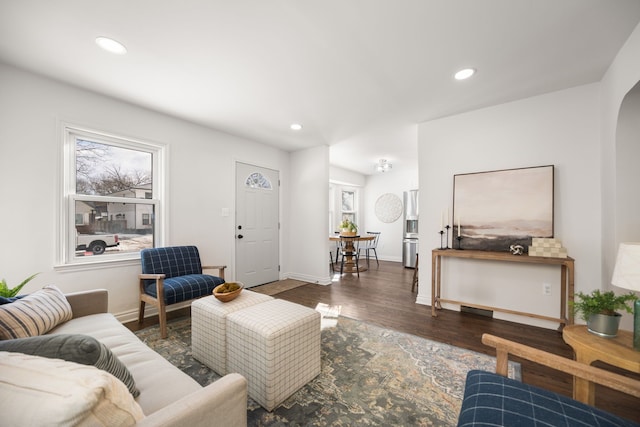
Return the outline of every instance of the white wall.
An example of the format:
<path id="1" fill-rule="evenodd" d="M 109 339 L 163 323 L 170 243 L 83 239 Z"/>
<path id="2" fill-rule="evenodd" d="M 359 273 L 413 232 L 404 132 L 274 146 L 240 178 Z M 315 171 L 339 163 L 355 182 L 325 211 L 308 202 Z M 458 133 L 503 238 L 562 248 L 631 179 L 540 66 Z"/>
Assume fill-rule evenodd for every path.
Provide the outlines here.
<path id="1" fill-rule="evenodd" d="M 637 164 L 640 157 L 640 82 L 625 96 L 621 107 L 618 121 L 617 132 L 616 155 L 616 222 L 618 241 L 631 241 L 636 242 L 640 241 L 640 195 L 637 184 L 640 183 L 640 169 Z"/>
<path id="2" fill-rule="evenodd" d="M 282 227 L 281 234 L 288 234 L 287 210 L 291 204 L 285 181 L 289 178 L 289 154 L 285 152 L 50 80 L 0 64 L 0 169 L 2 173 L 0 184 L 1 209 L 0 228 L 3 243 L 0 247 L 0 275 L 12 286 L 37 271 L 42 273 L 24 288 L 24 292 L 31 292 L 47 284 L 57 284 L 64 292 L 106 287 L 109 291 L 110 311 L 124 319 L 134 318 L 138 303 L 137 276 L 140 270 L 139 262 L 87 270 L 54 270 L 59 202 L 59 174 L 61 143 L 60 121 L 68 122 L 121 136 L 164 143 L 169 145 L 168 203 L 168 238 L 165 244 L 193 244 L 198 245 L 204 264 L 224 263 L 229 266 L 228 277 L 233 278 L 235 187 L 234 162 L 241 161 L 279 170 L 286 187 L 280 197 Z M 289 266 L 288 245 L 280 244 L 283 271 L 305 273 L 299 264 Z M 223 208 L 229 208 L 232 214 L 227 217 L 220 216 Z"/>
<path id="3" fill-rule="evenodd" d="M 638 170 L 625 165 L 627 160 L 638 158 L 638 137 L 632 133 L 639 120 L 636 90 L 625 98 L 640 80 L 640 24 L 619 52 L 600 83 L 571 89 L 422 124 L 419 129 L 420 190 L 429 189 L 429 198 L 421 197 L 421 214 L 427 209 L 432 209 L 430 223 L 437 227 L 438 213 L 447 203 L 451 204 L 451 174 L 512 167 L 548 164 L 556 164 L 556 236 L 562 239 L 571 256 L 576 259 L 576 292 L 609 288 L 618 245 L 622 241 L 640 241 L 637 201 L 629 201 L 628 195 L 637 194 Z M 496 305 L 506 304 L 510 308 L 528 305 L 542 312 L 556 313 L 557 288 L 551 303 L 540 295 L 540 281 L 549 280 L 558 281 L 556 271 L 543 272 L 541 268 L 517 266 L 511 267 L 483 262 L 464 267 L 448 260 L 451 267 L 443 272 L 448 281 L 465 283 L 480 272 L 495 279 L 495 283 L 476 282 L 473 289 L 451 289 L 461 295 L 484 298 Z M 425 215 L 421 215 L 421 242 L 432 237 L 432 247 L 438 247 L 437 239 L 427 232 Z M 422 266 L 420 273 L 420 283 L 430 283 L 430 266 Z M 418 301 L 430 304 L 429 287 L 421 286 Z M 624 314 L 620 328 L 632 330 L 632 315 Z M 506 292 L 511 283 L 523 284 L 517 293 Z M 534 324 L 540 323 L 531 319 L 513 317 L 517 321 Z M 430 161 L 435 158 L 452 160 L 441 163 Z M 495 289 L 495 293 L 487 295 L 486 288 Z"/>
<path id="4" fill-rule="evenodd" d="M 638 182 L 631 177 L 618 176 L 617 168 L 617 144 L 629 144 L 628 137 L 617 140 L 620 110 L 625 98 L 629 92 L 640 80 L 640 25 L 638 25 L 618 54 L 602 79 L 601 88 L 600 119 L 602 186 L 602 234 L 603 238 L 602 253 L 602 282 L 609 284 L 612 276 L 618 244 L 623 241 L 640 240 L 640 236 L 634 233 L 633 229 L 625 228 L 621 222 L 620 211 L 626 208 L 625 201 L 618 198 L 623 194 L 630 192 L 637 193 Z M 633 323 L 630 315 L 625 315 L 621 322 L 621 328 L 631 330 Z M 637 213 L 635 226 L 637 228 L 638 216 Z M 637 147 L 638 139 L 636 135 L 635 142 Z"/>
<path id="5" fill-rule="evenodd" d="M 320 284 L 331 284 L 329 269 L 329 243 L 326 225 L 328 221 L 328 200 L 327 193 L 329 177 L 329 151 L 328 146 L 320 146 L 304 150 L 296 151 L 291 154 L 290 204 L 290 234 L 287 241 L 287 245 L 290 249 L 290 261 L 286 276 L 292 278 Z"/>
<path id="6" fill-rule="evenodd" d="M 452 210 L 453 174 L 555 164 L 555 237 L 559 238 L 576 262 L 576 291 L 585 291 L 602 287 L 600 251 L 601 241 L 599 119 L 599 84 L 591 84 L 419 124 L 420 210 L 420 239 L 422 249 L 439 247 L 438 229 L 441 211 L 447 207 Z M 443 261 L 444 297 L 555 317 L 559 317 L 559 291 L 560 275 L 558 267 L 450 259 Z M 420 270 L 419 302 L 430 304 L 431 264 L 423 263 Z M 555 328 L 558 324 L 529 318 L 511 316 L 496 312 L 493 316 L 546 327 Z M 552 296 L 542 296 L 542 283 L 552 284 Z"/>
<path id="7" fill-rule="evenodd" d="M 386 193 L 390 193 L 398 196 L 400 200 L 403 200 L 403 192 L 410 190 L 417 189 L 419 184 L 418 179 L 418 170 L 413 170 L 402 171 L 398 170 L 393 170 L 389 172 L 367 176 L 366 185 L 364 189 L 364 223 L 365 231 L 381 231 L 377 251 L 379 259 L 398 262 L 402 262 L 403 215 L 401 215 L 395 222 L 389 223 L 385 223 L 379 220 L 375 214 L 375 204 L 379 197 Z"/>
<path id="8" fill-rule="evenodd" d="M 329 170 L 330 170 L 330 176 L 329 180 L 333 183 L 350 186 L 361 187 L 365 185 L 366 180 L 365 176 L 356 172 L 333 166 L 331 166 Z"/>

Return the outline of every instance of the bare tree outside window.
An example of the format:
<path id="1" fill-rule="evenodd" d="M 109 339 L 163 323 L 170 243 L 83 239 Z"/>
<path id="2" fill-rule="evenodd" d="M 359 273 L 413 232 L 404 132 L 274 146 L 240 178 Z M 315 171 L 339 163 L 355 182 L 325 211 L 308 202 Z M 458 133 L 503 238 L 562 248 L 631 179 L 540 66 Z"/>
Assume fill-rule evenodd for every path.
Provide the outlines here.
<path id="1" fill-rule="evenodd" d="M 153 200 L 153 183 L 152 174 L 153 156 L 151 152 L 127 148 L 114 144 L 104 143 L 75 137 L 75 196 L 74 211 L 76 238 L 76 257 L 118 252 L 136 252 L 144 248 L 153 246 L 155 211 L 156 203 L 128 201 L 118 202 L 113 198 Z"/>
<path id="2" fill-rule="evenodd" d="M 152 157 L 151 153 L 147 153 L 85 140 L 79 139 L 76 142 L 76 194 L 99 195 L 107 196 L 119 193 L 123 197 L 136 197 L 136 193 L 131 189 L 142 188 L 151 189 L 152 181 L 151 177 Z M 142 198 L 146 198 L 143 192 Z"/>

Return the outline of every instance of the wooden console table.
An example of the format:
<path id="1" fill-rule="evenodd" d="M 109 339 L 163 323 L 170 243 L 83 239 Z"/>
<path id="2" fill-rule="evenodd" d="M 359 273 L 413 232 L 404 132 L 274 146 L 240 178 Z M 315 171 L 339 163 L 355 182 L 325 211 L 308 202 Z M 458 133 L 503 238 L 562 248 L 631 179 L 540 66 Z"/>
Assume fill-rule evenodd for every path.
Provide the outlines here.
<path id="1" fill-rule="evenodd" d="M 560 327 L 573 324 L 573 316 L 568 315 L 568 302 L 574 299 L 574 259 L 569 257 L 563 258 L 540 257 L 524 255 L 514 255 L 509 252 L 498 252 L 469 250 L 435 249 L 432 253 L 432 316 L 437 318 L 437 310 L 442 309 L 441 303 L 448 303 L 467 306 L 479 309 L 496 311 L 552 321 L 560 323 Z M 556 318 L 537 314 L 506 309 L 441 298 L 442 283 L 441 278 L 442 257 L 461 258 L 483 260 L 513 262 L 534 264 L 557 265 L 561 266 L 560 318 Z"/>

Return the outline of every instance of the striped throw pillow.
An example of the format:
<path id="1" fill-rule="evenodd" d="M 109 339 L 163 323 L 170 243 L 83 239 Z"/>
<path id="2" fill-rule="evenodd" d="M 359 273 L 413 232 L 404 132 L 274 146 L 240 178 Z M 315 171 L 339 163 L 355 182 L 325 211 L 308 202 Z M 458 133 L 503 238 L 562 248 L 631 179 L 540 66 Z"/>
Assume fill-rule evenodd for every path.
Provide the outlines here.
<path id="1" fill-rule="evenodd" d="M 58 325 L 72 319 L 72 309 L 63 293 L 55 286 L 49 285 L 12 303 L 0 305 L 0 339 L 9 339 L 30 337 L 44 334 Z"/>
<path id="2" fill-rule="evenodd" d="M 100 355 L 98 359 L 94 364 L 95 367 L 110 373 L 122 381 L 127 387 L 129 391 L 133 396 L 134 398 L 139 396 L 140 392 L 137 388 L 134 380 L 131 374 L 124 364 L 102 343 L 99 343 L 100 347 Z"/>
<path id="3" fill-rule="evenodd" d="M 133 397 L 137 397 L 140 393 L 131 374 L 125 365 L 112 353 L 110 349 L 93 337 L 80 334 L 55 334 L 8 340 L 0 340 L 0 351 L 14 352 L 49 358 L 60 359 L 85 365 L 93 365 L 97 368 L 108 372 L 124 383 Z"/>

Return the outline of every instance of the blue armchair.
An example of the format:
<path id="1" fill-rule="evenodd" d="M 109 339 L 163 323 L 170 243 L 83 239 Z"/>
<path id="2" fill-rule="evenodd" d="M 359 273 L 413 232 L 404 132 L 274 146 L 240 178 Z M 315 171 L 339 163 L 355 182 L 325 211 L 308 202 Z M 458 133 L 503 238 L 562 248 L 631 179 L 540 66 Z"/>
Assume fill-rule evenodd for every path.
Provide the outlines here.
<path id="1" fill-rule="evenodd" d="M 161 337 L 167 338 L 166 311 L 166 306 L 173 304 L 198 298 L 212 294 L 213 289 L 224 282 L 224 270 L 227 266 L 202 266 L 198 249 L 194 246 L 177 246 L 171 247 L 145 249 L 141 250 L 141 260 L 142 272 L 139 276 L 140 297 L 139 322 L 143 322 L 146 302 L 158 308 Z M 203 270 L 218 269 L 218 276 L 203 274 Z"/>
<path id="2" fill-rule="evenodd" d="M 557 393 L 507 378 L 508 358 L 510 354 L 572 375 L 640 398 L 640 382 L 629 377 L 624 376 L 495 336 L 483 334 L 482 343 L 496 348 L 496 373 L 474 370 L 468 372 L 462 405 L 458 421 L 458 427 L 518 426 L 522 427 L 551 426 L 605 426 L 609 427 L 638 426 L 635 422 L 621 418 L 615 415 Z"/>

